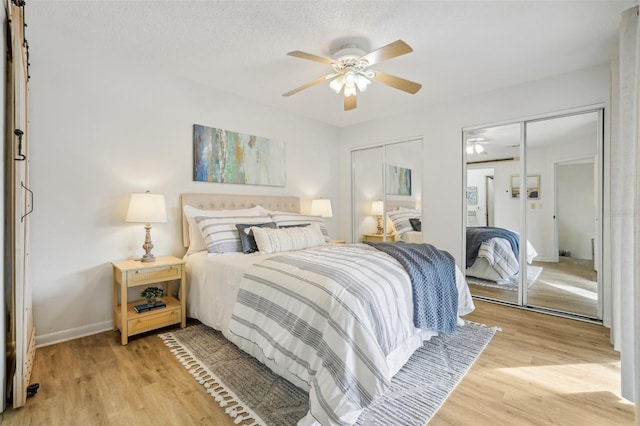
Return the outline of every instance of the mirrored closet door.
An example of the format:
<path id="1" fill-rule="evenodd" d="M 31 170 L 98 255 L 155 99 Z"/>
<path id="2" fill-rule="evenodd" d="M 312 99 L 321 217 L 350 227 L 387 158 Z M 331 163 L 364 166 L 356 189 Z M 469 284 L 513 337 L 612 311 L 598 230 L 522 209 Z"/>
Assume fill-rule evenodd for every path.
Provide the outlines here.
<path id="1" fill-rule="evenodd" d="M 600 219 L 602 208 L 602 110 L 598 109 L 489 127 L 465 129 L 463 134 L 466 162 L 466 274 L 473 296 L 565 315 L 597 320 L 602 318 L 599 276 L 602 230 Z"/>
<path id="2" fill-rule="evenodd" d="M 387 242 L 403 241 L 410 242 L 422 242 L 421 224 L 422 214 L 421 206 L 422 182 L 422 139 L 414 139 L 405 141 L 394 142 L 371 147 L 355 149 L 351 151 L 352 173 L 352 242 L 368 241 Z M 399 229 L 393 224 L 399 210 L 411 216 L 414 226 L 410 229 L 403 228 Z"/>

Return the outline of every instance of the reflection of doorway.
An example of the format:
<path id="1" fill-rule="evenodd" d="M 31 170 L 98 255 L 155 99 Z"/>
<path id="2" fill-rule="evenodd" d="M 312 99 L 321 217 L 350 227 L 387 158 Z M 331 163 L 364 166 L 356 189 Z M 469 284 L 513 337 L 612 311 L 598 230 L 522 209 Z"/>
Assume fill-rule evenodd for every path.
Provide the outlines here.
<path id="1" fill-rule="evenodd" d="M 597 227 L 597 193 L 595 184 L 596 174 L 595 161 L 593 156 L 570 161 L 559 161 L 554 163 L 554 186 L 555 198 L 553 254 L 551 262 L 534 262 L 534 265 L 542 267 L 543 271 L 537 282 L 529 291 L 529 304 L 574 313 L 591 318 L 598 318 L 598 288 L 595 258 L 595 248 L 599 246 Z"/>
<path id="2" fill-rule="evenodd" d="M 494 216 L 494 205 L 493 184 L 494 168 L 476 168 L 478 169 L 469 168 L 467 171 L 467 226 L 488 226 L 489 221 L 493 224 Z"/>
<path id="3" fill-rule="evenodd" d="M 494 219 L 494 177 L 495 176 L 491 175 L 486 177 L 485 183 L 486 189 L 486 226 L 493 227 L 495 222 Z"/>

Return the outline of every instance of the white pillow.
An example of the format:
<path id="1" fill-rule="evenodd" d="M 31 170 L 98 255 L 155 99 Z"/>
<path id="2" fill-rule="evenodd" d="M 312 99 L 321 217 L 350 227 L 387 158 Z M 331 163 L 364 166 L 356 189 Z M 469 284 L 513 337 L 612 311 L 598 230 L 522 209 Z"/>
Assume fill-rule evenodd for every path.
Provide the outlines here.
<path id="1" fill-rule="evenodd" d="M 306 215 L 288 212 L 275 211 L 270 213 L 272 220 L 276 223 L 279 228 L 284 228 L 298 226 L 308 224 L 314 224 L 318 225 L 326 243 L 330 241 L 327 227 L 324 219 L 320 216 Z"/>
<path id="2" fill-rule="evenodd" d="M 290 251 L 298 250 L 323 245 L 325 241 L 319 226 L 315 224 L 303 227 L 273 229 L 260 227 L 251 227 L 257 245 L 260 252 L 266 254 Z"/>
<path id="3" fill-rule="evenodd" d="M 418 210 L 413 210 L 407 209 L 403 210 L 400 209 L 388 212 L 388 217 L 393 223 L 395 227 L 397 233 L 401 236 L 405 233 L 413 230 L 411 225 L 409 219 L 414 218 L 421 218 L 421 212 Z"/>
<path id="4" fill-rule="evenodd" d="M 267 216 L 271 211 L 259 205 L 248 209 L 228 210 L 213 210 L 199 209 L 191 206 L 185 205 L 183 211 L 188 223 L 189 240 L 190 244 L 188 249 L 187 254 L 191 254 L 200 251 L 207 250 L 207 245 L 195 220 L 196 216 L 217 218 L 230 217 L 248 217 Z"/>
<path id="5" fill-rule="evenodd" d="M 206 248 L 209 253 L 243 252 L 242 248 L 241 239 L 236 224 L 240 223 L 245 224 L 260 224 L 271 221 L 269 216 L 247 217 L 231 217 L 217 218 L 202 216 L 196 216 L 194 219 L 202 234 L 202 236 L 206 244 Z"/>

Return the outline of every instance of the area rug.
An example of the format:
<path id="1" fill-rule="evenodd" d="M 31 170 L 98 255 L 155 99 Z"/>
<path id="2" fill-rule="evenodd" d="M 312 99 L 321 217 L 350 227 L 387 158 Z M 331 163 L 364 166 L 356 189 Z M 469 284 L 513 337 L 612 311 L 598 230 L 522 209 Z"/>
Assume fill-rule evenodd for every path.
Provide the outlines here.
<path id="1" fill-rule="evenodd" d="M 518 291 L 518 276 L 512 277 L 508 280 L 500 281 L 494 281 L 482 279 L 475 277 L 467 276 L 466 279 L 469 284 L 473 284 L 488 287 L 498 288 L 513 291 Z M 539 277 L 543 270 L 542 267 L 527 265 L 527 288 L 531 287 Z"/>
<path id="2" fill-rule="evenodd" d="M 294 425 L 308 412 L 308 393 L 276 375 L 252 357 L 241 351 L 220 333 L 202 324 L 198 324 L 173 332 L 158 335 L 183 365 L 236 422 L 245 425 L 286 426 Z M 365 409 L 358 420 L 357 425 L 384 425 L 423 426 L 428 422 L 466 373 L 493 337 L 498 329 L 468 322 L 462 327 L 458 327 L 455 333 L 434 337 L 415 352 L 406 364 L 393 379 L 390 390 Z"/>

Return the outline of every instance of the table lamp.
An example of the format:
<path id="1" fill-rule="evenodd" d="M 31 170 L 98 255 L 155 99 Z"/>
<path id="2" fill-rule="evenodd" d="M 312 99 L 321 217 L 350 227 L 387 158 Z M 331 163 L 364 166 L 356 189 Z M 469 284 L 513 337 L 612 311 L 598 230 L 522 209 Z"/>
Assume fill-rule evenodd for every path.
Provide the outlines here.
<path id="1" fill-rule="evenodd" d="M 324 218 L 329 218 L 333 217 L 331 203 L 329 199 L 313 199 L 311 206 L 311 214 L 316 216 L 320 216 Z"/>
<path id="2" fill-rule="evenodd" d="M 126 222 L 134 222 L 145 223 L 146 234 L 144 243 L 141 247 L 146 251 L 140 260 L 143 262 L 155 262 L 155 256 L 150 252 L 154 247 L 152 243 L 150 233 L 151 227 L 150 223 L 162 223 L 167 222 L 166 209 L 165 204 L 164 195 L 160 194 L 152 194 L 148 191 L 145 193 L 135 193 L 131 194 L 126 218 Z"/>
<path id="3" fill-rule="evenodd" d="M 377 216 L 377 234 L 379 235 L 383 233 L 382 221 L 382 217 L 384 213 L 384 203 L 385 202 L 377 200 L 379 201 L 373 201 L 371 207 L 371 214 Z"/>

